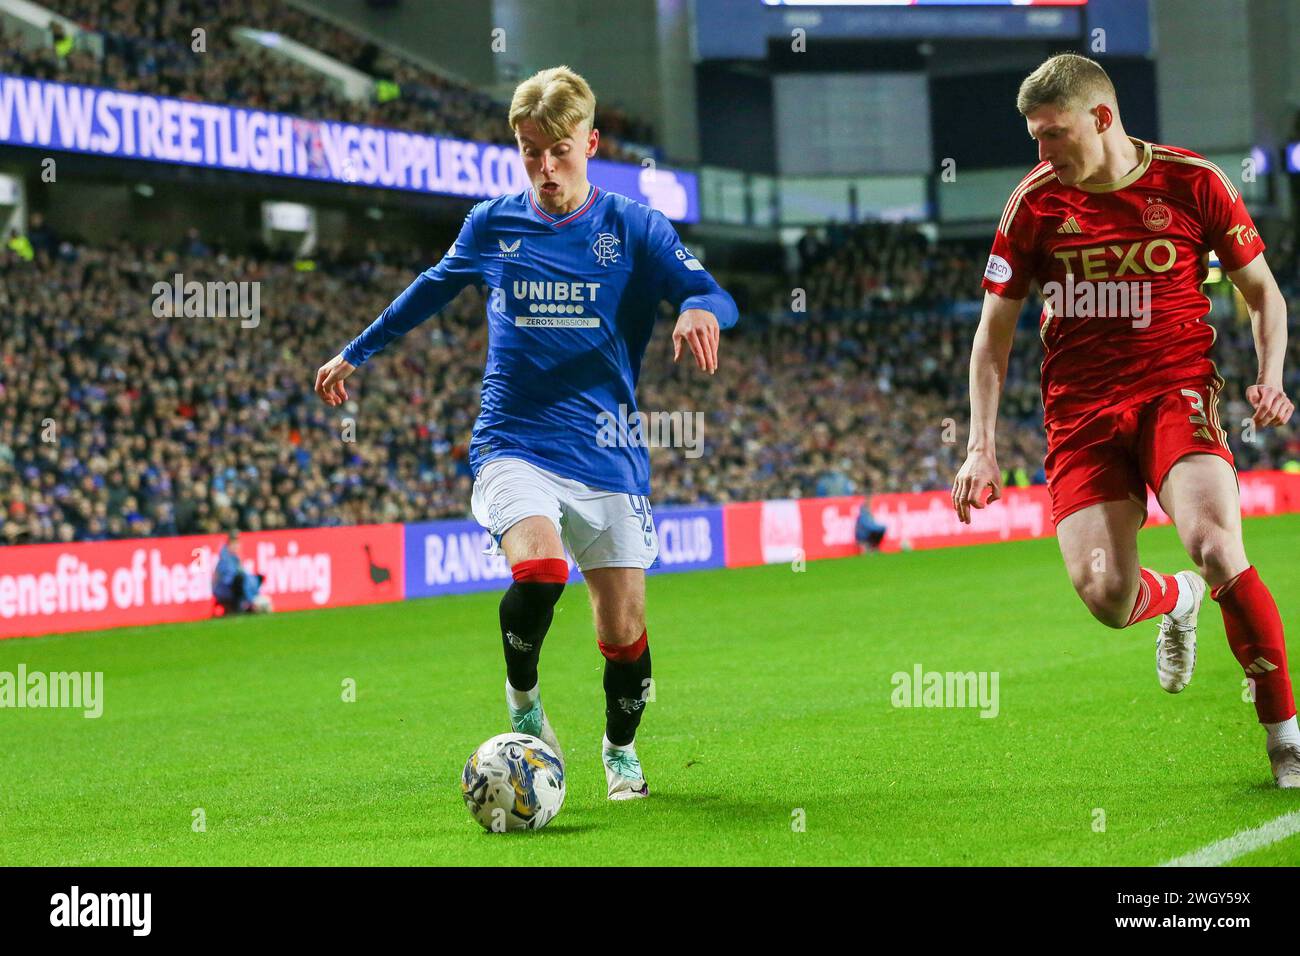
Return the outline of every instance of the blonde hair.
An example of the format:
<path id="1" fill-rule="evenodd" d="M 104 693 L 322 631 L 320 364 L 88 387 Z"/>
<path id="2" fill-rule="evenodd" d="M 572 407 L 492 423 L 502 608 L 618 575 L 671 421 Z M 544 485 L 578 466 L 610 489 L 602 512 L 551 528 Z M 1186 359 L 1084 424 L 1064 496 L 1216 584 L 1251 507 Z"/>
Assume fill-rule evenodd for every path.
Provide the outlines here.
<path id="1" fill-rule="evenodd" d="M 1064 53 L 1049 58 L 1027 76 L 1020 86 L 1017 98 L 1017 108 L 1021 115 L 1026 115 L 1044 105 L 1052 105 L 1062 109 L 1074 109 L 1081 106 L 1091 107 L 1101 100 L 1116 103 L 1116 90 L 1104 69 L 1094 60 L 1073 53 Z"/>
<path id="2" fill-rule="evenodd" d="M 541 70 L 519 84 L 514 91 L 509 110 L 508 119 L 511 130 L 517 132 L 520 123 L 531 119 L 543 134 L 554 141 L 570 136 L 578 124 L 585 123 L 588 131 L 593 128 L 596 104 L 595 97 L 587 81 L 580 75 L 568 67 L 562 66 Z"/>

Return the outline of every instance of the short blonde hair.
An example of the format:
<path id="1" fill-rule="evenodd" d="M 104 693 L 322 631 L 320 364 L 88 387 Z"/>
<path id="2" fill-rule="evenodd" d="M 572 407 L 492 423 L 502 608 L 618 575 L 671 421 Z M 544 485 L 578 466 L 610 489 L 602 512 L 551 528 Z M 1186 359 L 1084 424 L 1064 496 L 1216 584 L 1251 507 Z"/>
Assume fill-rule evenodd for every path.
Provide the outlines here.
<path id="1" fill-rule="evenodd" d="M 596 99 L 586 79 L 567 66 L 562 66 L 541 70 L 519 84 L 515 89 L 509 109 L 508 119 L 511 130 L 517 133 L 520 122 L 531 119 L 543 134 L 556 141 L 571 135 L 577 124 L 585 123 L 588 131 L 594 127 Z"/>
<path id="2" fill-rule="evenodd" d="M 1062 109 L 1073 109 L 1083 106 L 1090 107 L 1100 100 L 1116 103 L 1115 88 L 1105 71 L 1096 61 L 1076 54 L 1064 53 L 1051 57 L 1034 70 L 1021 84 L 1017 98 L 1017 108 L 1021 115 L 1026 115 L 1044 105 L 1052 105 Z"/>

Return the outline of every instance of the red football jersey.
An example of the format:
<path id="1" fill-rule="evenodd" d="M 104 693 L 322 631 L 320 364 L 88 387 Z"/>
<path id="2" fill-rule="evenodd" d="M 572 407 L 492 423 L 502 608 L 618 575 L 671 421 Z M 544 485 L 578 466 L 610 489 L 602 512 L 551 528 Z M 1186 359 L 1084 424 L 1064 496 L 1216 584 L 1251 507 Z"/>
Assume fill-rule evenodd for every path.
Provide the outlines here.
<path id="1" fill-rule="evenodd" d="M 1227 272 L 1244 267 L 1265 247 L 1237 189 L 1221 169 L 1194 152 L 1133 139 L 1142 157 L 1137 167 L 1117 183 L 1063 186 L 1047 162 L 1039 163 L 1012 192 L 998 227 L 982 287 L 1009 298 L 1024 298 L 1035 281 L 1046 298 L 1039 329 L 1046 353 L 1042 368 L 1042 392 L 1046 419 L 1065 418 L 1101 404 L 1156 395 L 1175 383 L 1216 375 L 1210 355 L 1216 332 L 1203 320 L 1210 310 L 1210 300 L 1200 291 L 1207 274 L 1208 252 L 1213 248 Z"/>

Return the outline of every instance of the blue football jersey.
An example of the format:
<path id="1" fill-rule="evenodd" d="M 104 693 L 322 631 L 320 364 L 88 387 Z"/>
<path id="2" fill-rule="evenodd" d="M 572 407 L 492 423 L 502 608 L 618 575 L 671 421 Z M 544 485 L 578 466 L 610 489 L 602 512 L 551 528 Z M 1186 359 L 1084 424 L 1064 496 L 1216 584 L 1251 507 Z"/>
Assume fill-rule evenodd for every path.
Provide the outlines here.
<path id="1" fill-rule="evenodd" d="M 592 186 L 582 206 L 559 218 L 540 209 L 532 190 L 480 203 L 471 209 L 453 246 L 436 265 L 422 273 L 342 353 L 356 367 L 446 305 L 469 282 L 486 284 L 489 340 L 480 411 L 471 436 L 470 464 L 475 476 L 486 462 L 501 455 L 520 458 L 596 489 L 649 496 L 649 453 L 643 442 L 608 441 L 610 421 L 634 422 L 636 385 L 660 301 L 666 299 L 679 311 L 695 307 L 712 311 L 722 328 L 731 328 L 738 319 L 736 304 L 685 246 L 664 214 L 627 198 Z"/>

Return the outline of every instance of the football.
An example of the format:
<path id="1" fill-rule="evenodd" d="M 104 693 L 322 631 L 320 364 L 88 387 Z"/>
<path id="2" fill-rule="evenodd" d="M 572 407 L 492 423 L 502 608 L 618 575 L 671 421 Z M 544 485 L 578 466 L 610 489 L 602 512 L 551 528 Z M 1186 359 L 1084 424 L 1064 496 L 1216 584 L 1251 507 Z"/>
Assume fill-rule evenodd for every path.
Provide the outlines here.
<path id="1" fill-rule="evenodd" d="M 461 784 L 462 796 L 472 816 L 486 829 L 493 832 L 540 829 L 548 824 L 560 810 L 565 796 L 565 777 L 562 763 L 554 751 L 538 738 L 522 733 L 505 733 L 487 740 L 470 756 L 464 767 Z"/>

